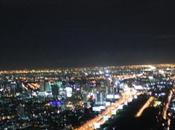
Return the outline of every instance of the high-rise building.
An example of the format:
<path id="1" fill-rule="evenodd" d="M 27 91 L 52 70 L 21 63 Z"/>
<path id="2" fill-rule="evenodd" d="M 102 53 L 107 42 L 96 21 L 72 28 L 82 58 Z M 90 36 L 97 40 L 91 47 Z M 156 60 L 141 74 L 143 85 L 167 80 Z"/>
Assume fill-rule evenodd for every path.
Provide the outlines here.
<path id="1" fill-rule="evenodd" d="M 51 84 L 52 94 L 54 98 L 57 98 L 59 94 L 59 89 L 57 85 L 55 84 Z"/>
<path id="2" fill-rule="evenodd" d="M 45 91 L 46 90 L 45 85 L 45 81 L 43 80 L 41 81 L 40 82 L 40 91 Z"/>
<path id="3" fill-rule="evenodd" d="M 14 81 L 10 83 L 10 93 L 13 95 L 11 96 L 15 96 L 16 95 L 17 83 Z"/>
<path id="4" fill-rule="evenodd" d="M 97 92 L 96 95 L 95 100 L 95 104 L 102 105 L 104 104 L 104 96 L 102 92 Z"/>
<path id="5" fill-rule="evenodd" d="M 47 91 L 52 91 L 51 84 L 50 82 L 46 81 L 45 80 L 44 86 L 44 90 Z"/>

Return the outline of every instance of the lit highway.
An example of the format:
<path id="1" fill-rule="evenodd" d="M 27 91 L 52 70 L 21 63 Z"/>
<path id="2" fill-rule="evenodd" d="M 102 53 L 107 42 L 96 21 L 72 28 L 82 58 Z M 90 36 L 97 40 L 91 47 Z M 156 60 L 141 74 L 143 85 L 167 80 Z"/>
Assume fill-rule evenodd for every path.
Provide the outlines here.
<path id="1" fill-rule="evenodd" d="M 139 130 L 146 127 L 153 130 L 172 130 L 175 117 L 175 111 L 174 88 L 173 88 L 175 76 L 175 66 L 167 65 L 146 65 L 144 66 L 124 66 L 118 67 L 110 66 L 112 67 L 79 68 L 48 70 L 50 69 L 42 70 L 0 71 L 0 129 L 15 127 L 17 129 L 25 127 L 32 129 L 52 129 L 50 130 L 58 129 L 91 130 L 104 128 L 126 130 L 130 129 Z M 128 125 L 126 127 L 126 121 Z"/>
<path id="2" fill-rule="evenodd" d="M 168 117 L 168 109 L 170 109 L 170 104 L 172 100 L 173 96 L 174 92 L 173 94 L 174 90 L 174 86 L 170 91 L 168 95 L 167 102 L 166 100 L 165 104 L 163 108 L 162 115 L 163 119 L 167 121 L 167 129 L 165 130 L 170 130 L 171 122 L 171 118 Z"/>
<path id="3" fill-rule="evenodd" d="M 150 107 L 154 101 L 155 99 L 155 97 L 151 96 L 146 102 L 139 110 L 135 116 L 135 117 L 139 118 L 138 117 L 142 116 L 142 114 L 146 108 Z"/>
<path id="4" fill-rule="evenodd" d="M 168 115 L 167 112 L 169 108 L 170 103 L 173 95 L 173 93 L 170 89 L 170 92 L 168 96 L 167 101 L 164 106 L 163 108 L 163 112 L 162 113 L 163 119 L 165 119 L 165 121 L 168 117 L 166 116 Z"/>
<path id="5" fill-rule="evenodd" d="M 112 112 L 113 110 L 117 110 L 118 109 L 120 105 L 122 105 L 127 102 L 131 101 L 131 99 L 132 99 L 134 95 L 138 95 L 141 93 L 131 92 L 128 92 L 124 93 L 120 99 L 110 106 L 104 111 L 96 117 L 88 121 L 84 124 L 78 128 L 74 130 L 94 130 L 95 128 L 95 126 L 93 125 L 97 124 L 101 125 L 105 123 L 104 119 L 102 118 L 105 116 L 111 117 L 112 116 Z"/>

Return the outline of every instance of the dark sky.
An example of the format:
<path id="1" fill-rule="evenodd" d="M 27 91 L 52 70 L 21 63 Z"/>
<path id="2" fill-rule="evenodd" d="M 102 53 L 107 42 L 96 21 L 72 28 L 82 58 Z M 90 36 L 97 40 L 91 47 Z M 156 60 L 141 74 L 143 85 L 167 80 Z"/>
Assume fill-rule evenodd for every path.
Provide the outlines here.
<path id="1" fill-rule="evenodd" d="M 0 68 L 3 69 L 28 68 L 51 67 L 68 66 L 91 66 L 98 65 L 100 66 L 109 65 L 138 64 L 161 63 L 175 63 L 175 14 L 174 3 L 171 3 L 167 0 L 0 0 Z"/>

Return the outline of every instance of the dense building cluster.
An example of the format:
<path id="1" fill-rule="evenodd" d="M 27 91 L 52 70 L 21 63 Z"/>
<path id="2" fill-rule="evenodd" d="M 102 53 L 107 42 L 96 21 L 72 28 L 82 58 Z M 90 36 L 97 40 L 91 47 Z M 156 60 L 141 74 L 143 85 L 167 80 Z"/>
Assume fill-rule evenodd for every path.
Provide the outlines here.
<path id="1" fill-rule="evenodd" d="M 64 129 L 66 130 L 77 129 L 90 120 L 96 117 L 116 102 L 121 99 L 126 92 L 146 93 L 157 98 L 157 104 L 165 98 L 166 99 L 165 95 L 170 91 L 174 83 L 175 73 L 175 66 L 173 65 L 138 65 L 133 66 L 121 66 L 117 67 L 113 66 L 108 67 L 76 68 L 63 68 L 52 70 L 27 70 L 5 71 L 0 71 L 0 129 L 10 129 L 14 130 L 19 129 Z M 174 104 L 171 103 L 168 115 L 174 119 Z M 99 127 L 99 123 L 97 121 L 93 124 L 94 129 Z M 167 122 L 163 118 L 160 122 Z M 136 95 L 132 97 L 137 99 Z M 114 114 L 116 111 L 112 110 Z M 128 101 L 124 103 L 126 105 Z"/>

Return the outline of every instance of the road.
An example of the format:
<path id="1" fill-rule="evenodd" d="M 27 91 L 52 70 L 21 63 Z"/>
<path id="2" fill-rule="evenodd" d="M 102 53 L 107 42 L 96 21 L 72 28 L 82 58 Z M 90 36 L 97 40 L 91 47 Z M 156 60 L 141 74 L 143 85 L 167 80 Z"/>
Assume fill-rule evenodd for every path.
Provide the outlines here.
<path id="1" fill-rule="evenodd" d="M 97 124 L 101 125 L 105 123 L 105 120 L 102 118 L 105 116 L 111 117 L 112 115 L 112 111 L 115 110 L 125 103 L 130 101 L 131 99 L 131 97 L 132 99 L 134 95 L 138 95 L 141 93 L 139 93 L 128 91 L 129 92 L 125 92 L 120 99 L 110 106 L 103 112 L 96 117 L 88 121 L 84 124 L 78 128 L 74 130 L 94 130 L 95 128 L 95 126 L 93 125 Z"/>
<path id="2" fill-rule="evenodd" d="M 136 118 L 137 116 L 137 118 L 141 116 L 145 109 L 151 106 L 155 99 L 155 97 L 151 96 L 146 102 L 139 110 L 135 116 Z"/>
<path id="3" fill-rule="evenodd" d="M 164 108 L 163 106 L 162 116 L 164 120 L 167 120 L 167 130 L 169 130 L 171 125 L 171 120 L 168 116 L 168 111 L 171 101 L 172 101 L 173 93 L 175 90 L 174 86 L 170 91 L 166 102 L 165 103 Z"/>

